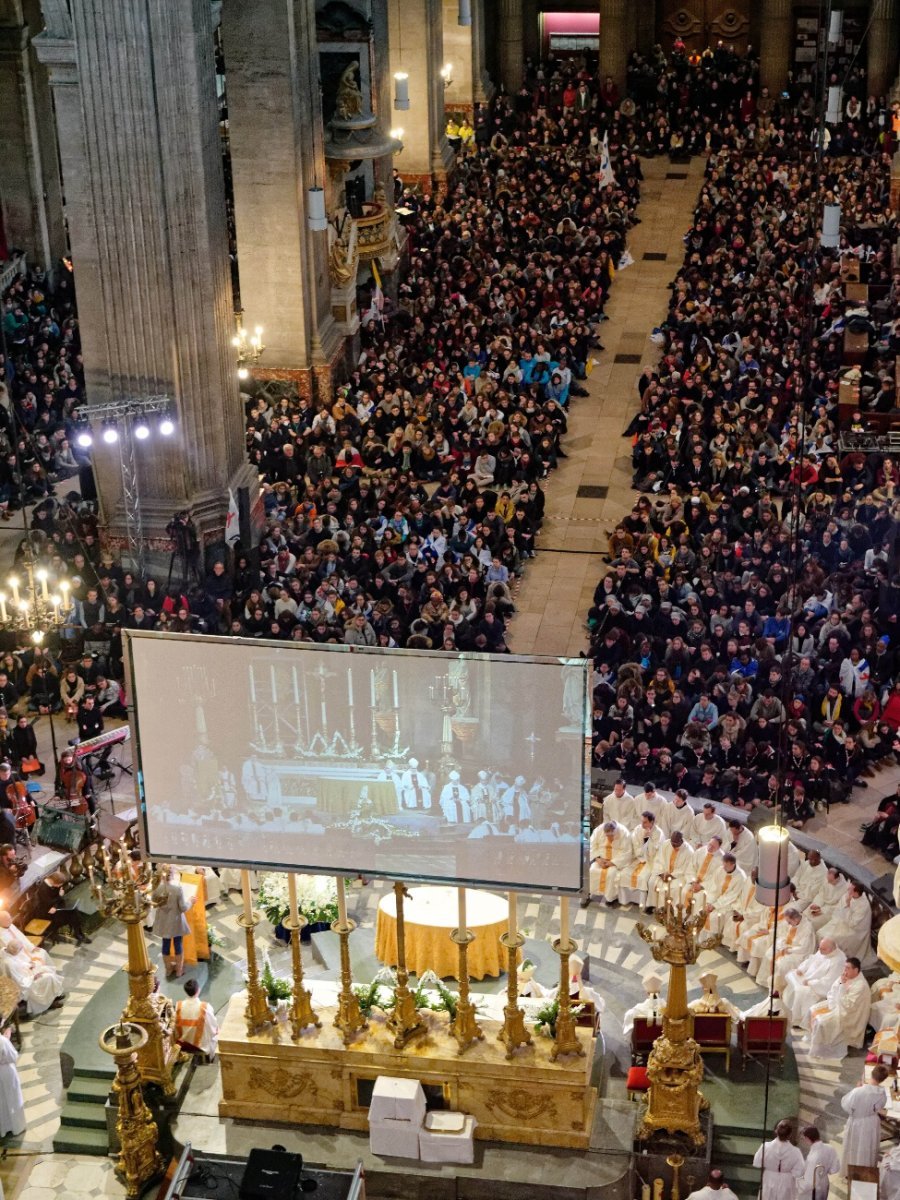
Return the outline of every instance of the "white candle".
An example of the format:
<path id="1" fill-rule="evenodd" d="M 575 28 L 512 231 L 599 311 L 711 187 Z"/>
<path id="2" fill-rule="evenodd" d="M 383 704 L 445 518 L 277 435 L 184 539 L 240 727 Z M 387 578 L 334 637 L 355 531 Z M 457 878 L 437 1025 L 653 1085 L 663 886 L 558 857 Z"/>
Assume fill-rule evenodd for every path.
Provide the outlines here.
<path id="1" fill-rule="evenodd" d="M 256 703 L 256 694 L 254 676 L 252 666 L 249 673 L 250 691 L 251 702 L 254 706 Z"/>
<path id="2" fill-rule="evenodd" d="M 562 897 L 560 903 L 561 945 L 563 949 L 568 948 L 569 944 L 569 901 L 568 897 Z"/>
<path id="3" fill-rule="evenodd" d="M 252 920 L 251 896 L 249 871 L 245 869 L 241 873 L 241 879 L 244 917 L 248 923 Z"/>
<path id="4" fill-rule="evenodd" d="M 346 898 L 344 877 L 338 876 L 336 880 L 337 884 L 337 895 L 339 915 L 339 922 L 342 927 L 347 927 L 347 922 Z"/>
<path id="5" fill-rule="evenodd" d="M 347 668 L 348 690 L 348 701 L 351 708 L 353 704 L 353 694 L 352 671 L 350 667 Z"/>
<path id="6" fill-rule="evenodd" d="M 457 888 L 458 898 L 458 926 L 460 933 L 464 933 L 466 929 L 466 897 L 465 888 L 461 887 Z"/>
<path id="7" fill-rule="evenodd" d="M 394 709 L 399 709 L 398 692 L 398 684 L 397 671 L 393 670 L 393 705 Z"/>
<path id="8" fill-rule="evenodd" d="M 518 935 L 517 926 L 517 894 L 514 892 L 508 892 L 509 917 L 508 915 L 509 935 L 512 940 L 516 939 Z"/>
<path id="9" fill-rule="evenodd" d="M 370 670 L 370 695 L 372 708 L 375 708 L 376 699 L 375 676 L 374 670 Z"/>
<path id="10" fill-rule="evenodd" d="M 16 576 L 10 576 L 9 583 L 12 590 L 13 603 L 17 608 L 19 604 L 19 599 L 18 580 Z"/>
<path id="11" fill-rule="evenodd" d="M 0 592 L 0 619 L 3 623 L 7 622 L 8 618 L 5 595 Z"/>
<path id="12" fill-rule="evenodd" d="M 699 911 L 704 910 L 706 905 L 706 898 L 705 891 L 701 890 L 696 893 L 696 903 Z"/>
<path id="13" fill-rule="evenodd" d="M 296 876 L 294 872 L 288 872 L 288 887 L 291 922 L 295 927 L 298 921 L 298 907 L 296 885 Z"/>
<path id="14" fill-rule="evenodd" d="M 294 700 L 295 706 L 299 707 L 299 698 L 298 681 L 296 667 L 292 667 L 292 676 Z"/>
<path id="15" fill-rule="evenodd" d="M 49 598 L 49 594 L 47 573 L 45 569 L 40 569 L 37 573 L 37 577 L 41 585 L 41 595 L 44 602 L 47 602 Z"/>
<path id="16" fill-rule="evenodd" d="M 272 702 L 277 704 L 277 695 L 275 669 L 273 664 L 270 666 L 271 686 Z"/>

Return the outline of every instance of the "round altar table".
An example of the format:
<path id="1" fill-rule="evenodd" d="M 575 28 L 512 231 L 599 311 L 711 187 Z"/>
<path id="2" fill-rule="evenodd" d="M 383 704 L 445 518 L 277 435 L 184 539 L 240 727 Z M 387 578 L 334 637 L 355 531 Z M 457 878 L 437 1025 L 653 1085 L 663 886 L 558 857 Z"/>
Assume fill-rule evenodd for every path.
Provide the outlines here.
<path id="1" fill-rule="evenodd" d="M 411 888 L 404 902 L 406 965 L 409 972 L 420 975 L 431 968 L 440 978 L 456 978 L 458 971 L 458 947 L 449 937 L 458 924 L 457 888 L 453 887 L 429 886 Z M 499 944 L 499 937 L 508 930 L 508 906 L 506 898 L 483 891 L 466 889 L 467 928 L 477 936 L 468 949 L 469 978 L 480 980 L 487 976 L 498 977 L 506 968 L 509 953 Z M 397 966 L 396 896 L 391 890 L 380 901 L 377 912 L 375 948 L 378 960 L 389 966 Z"/>

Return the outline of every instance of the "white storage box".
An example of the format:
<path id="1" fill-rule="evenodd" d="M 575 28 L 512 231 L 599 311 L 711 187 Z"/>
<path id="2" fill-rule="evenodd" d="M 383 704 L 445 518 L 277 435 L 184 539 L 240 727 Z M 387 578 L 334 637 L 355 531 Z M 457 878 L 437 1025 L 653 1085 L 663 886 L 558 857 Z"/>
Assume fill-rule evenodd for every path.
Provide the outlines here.
<path id="1" fill-rule="evenodd" d="M 473 1116 L 461 1113 L 433 1112 L 426 1115 L 424 1126 L 419 1133 L 419 1151 L 421 1160 L 425 1162 L 441 1162 L 471 1164 L 474 1160 L 474 1130 L 477 1122 Z"/>
<path id="2" fill-rule="evenodd" d="M 417 1080 L 380 1076 L 375 1083 L 369 1109 L 370 1151 L 375 1154 L 415 1159 L 419 1157 L 419 1134 L 426 1112 L 426 1102 L 422 1086 Z"/>

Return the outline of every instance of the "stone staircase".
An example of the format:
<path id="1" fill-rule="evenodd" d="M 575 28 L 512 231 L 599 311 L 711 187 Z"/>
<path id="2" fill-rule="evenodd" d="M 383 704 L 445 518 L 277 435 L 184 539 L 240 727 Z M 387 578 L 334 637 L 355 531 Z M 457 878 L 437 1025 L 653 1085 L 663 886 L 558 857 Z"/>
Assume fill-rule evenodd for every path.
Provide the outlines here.
<path id="1" fill-rule="evenodd" d="M 61 1113 L 60 1126 L 53 1140 L 53 1152 L 107 1157 L 110 1152 L 106 1105 L 114 1078 L 114 1072 L 76 1066 Z"/>

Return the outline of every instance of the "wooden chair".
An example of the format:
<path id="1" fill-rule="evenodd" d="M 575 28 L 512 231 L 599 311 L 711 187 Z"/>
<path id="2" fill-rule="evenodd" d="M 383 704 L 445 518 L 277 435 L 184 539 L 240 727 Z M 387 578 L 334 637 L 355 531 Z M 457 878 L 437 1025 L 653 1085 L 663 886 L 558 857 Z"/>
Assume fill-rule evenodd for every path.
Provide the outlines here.
<path id="1" fill-rule="evenodd" d="M 760 1060 L 768 1058 L 776 1058 L 783 1063 L 788 1025 L 788 1018 L 783 1016 L 748 1017 L 738 1024 L 738 1044 L 742 1058 L 742 1069 L 746 1069 L 748 1059 Z"/>
<path id="2" fill-rule="evenodd" d="M 36 918 L 29 921 L 24 928 L 24 932 L 29 941 L 37 947 L 41 946 L 51 927 L 52 922 L 45 919 Z"/>
<path id="3" fill-rule="evenodd" d="M 693 1015 L 693 1037 L 704 1053 L 721 1053 L 725 1054 L 726 1072 L 730 1071 L 732 1031 L 732 1016 L 727 1013 L 702 1013 Z"/>
<path id="4" fill-rule="evenodd" d="M 599 1032 L 600 1028 L 600 1015 L 596 1010 L 595 1003 L 591 1000 L 573 1000 L 573 1003 L 581 1010 L 576 1014 L 575 1021 L 577 1027 L 589 1028 L 592 1032 L 592 1036 L 596 1036 Z"/>
<path id="5" fill-rule="evenodd" d="M 654 1022 L 642 1017 L 635 1017 L 631 1038 L 632 1061 L 640 1057 L 646 1059 L 655 1041 L 663 1032 L 662 1019 Z"/>

